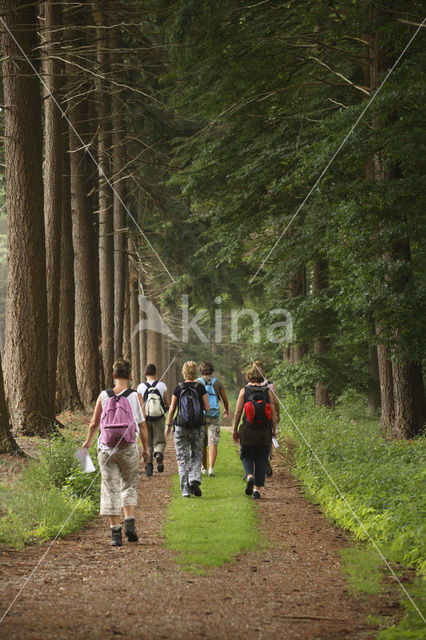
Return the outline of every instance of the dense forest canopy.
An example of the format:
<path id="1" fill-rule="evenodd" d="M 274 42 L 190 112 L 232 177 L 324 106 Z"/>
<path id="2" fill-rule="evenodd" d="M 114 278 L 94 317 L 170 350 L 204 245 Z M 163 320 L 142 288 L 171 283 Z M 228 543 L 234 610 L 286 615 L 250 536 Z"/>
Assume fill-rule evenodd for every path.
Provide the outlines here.
<path id="1" fill-rule="evenodd" d="M 425 148 L 424 82 L 426 56 L 421 2 L 323 1 L 264 2 L 184 0 L 179 1 L 31 2 L 0 2 L 3 59 L 1 128 L 4 138 L 0 195 L 3 215 L 7 215 L 7 296 L 5 310 L 3 360 L 8 411 L 3 409 L 4 448 L 13 447 L 9 426 L 18 434 L 49 433 L 55 426 L 55 415 L 64 408 L 90 407 L 102 386 L 109 385 L 114 357 L 130 357 L 137 382 L 146 363 L 154 360 L 170 385 L 178 376 L 183 359 L 212 359 L 228 384 L 240 385 L 243 366 L 261 356 L 272 376 L 279 376 L 292 394 L 315 395 L 317 402 L 332 409 L 341 394 L 353 388 L 364 393 L 371 416 L 381 409 L 381 427 L 394 437 L 412 437 L 422 431 L 426 416 L 423 376 L 425 357 L 423 334 L 426 303 L 424 238 Z M 1 251 L 1 274 L 5 271 L 6 252 Z"/>

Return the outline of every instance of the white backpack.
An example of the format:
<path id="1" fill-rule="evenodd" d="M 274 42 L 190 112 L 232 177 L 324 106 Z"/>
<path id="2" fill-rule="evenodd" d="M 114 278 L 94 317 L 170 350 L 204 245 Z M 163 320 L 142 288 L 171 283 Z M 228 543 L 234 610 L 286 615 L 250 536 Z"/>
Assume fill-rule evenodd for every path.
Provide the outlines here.
<path id="1" fill-rule="evenodd" d="M 158 420 L 162 418 L 165 413 L 165 409 L 163 400 L 160 391 L 156 388 L 157 380 L 151 383 L 147 381 L 143 384 L 147 387 L 144 393 L 144 402 L 145 414 L 148 419 L 153 420 Z"/>

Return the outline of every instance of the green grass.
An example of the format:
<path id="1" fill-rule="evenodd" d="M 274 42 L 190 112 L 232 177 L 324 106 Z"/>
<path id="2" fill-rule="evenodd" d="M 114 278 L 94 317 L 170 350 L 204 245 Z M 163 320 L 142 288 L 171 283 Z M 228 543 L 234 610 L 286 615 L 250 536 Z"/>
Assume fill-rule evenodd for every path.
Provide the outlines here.
<path id="1" fill-rule="evenodd" d="M 179 553 L 175 560 L 187 570 L 202 573 L 206 570 L 218 567 L 243 551 L 254 549 L 262 543 L 258 529 L 257 509 L 253 500 L 244 494 L 243 469 L 235 446 L 229 433 L 222 430 L 221 439 L 218 450 L 218 458 L 215 468 L 217 474 L 215 478 L 203 477 L 202 488 L 203 496 L 199 498 L 193 497 L 186 499 L 181 496 L 178 475 L 173 478 L 173 496 L 166 515 L 165 532 L 166 547 Z"/>
<path id="2" fill-rule="evenodd" d="M 383 561 L 374 549 L 354 547 L 350 547 L 341 550 L 340 553 L 342 560 L 342 567 L 348 581 L 349 589 L 352 593 L 375 594 L 380 592 L 382 588 L 383 568 Z"/>
<path id="3" fill-rule="evenodd" d="M 7 544 L 20 548 L 29 543 L 42 543 L 47 539 L 58 535 L 62 537 L 79 529 L 96 515 L 99 503 L 100 477 L 96 477 L 96 472 L 92 474 L 83 474 L 75 456 L 75 451 L 81 443 L 82 438 L 77 428 L 77 433 L 65 431 L 62 437 L 54 437 L 47 441 L 39 442 L 39 457 L 26 463 L 21 472 L 12 482 L 0 482 L 0 544 Z M 90 454 L 97 467 L 95 444 Z"/>

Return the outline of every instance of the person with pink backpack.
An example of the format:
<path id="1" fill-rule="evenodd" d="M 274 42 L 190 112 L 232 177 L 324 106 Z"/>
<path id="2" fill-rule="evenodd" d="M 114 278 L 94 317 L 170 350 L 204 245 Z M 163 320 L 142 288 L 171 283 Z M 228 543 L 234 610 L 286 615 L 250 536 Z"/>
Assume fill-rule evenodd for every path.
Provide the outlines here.
<path id="1" fill-rule="evenodd" d="M 139 393 L 129 387 L 131 364 L 125 360 L 118 360 L 114 363 L 113 374 L 115 385 L 113 389 L 102 391 L 97 400 L 93 416 L 89 426 L 86 440 L 82 449 L 89 450 L 95 434 L 100 426 L 100 435 L 98 439 L 98 458 L 101 474 L 101 495 L 100 514 L 109 516 L 112 540 L 112 546 L 122 546 L 121 512 L 124 511 L 125 534 L 129 542 L 138 542 L 138 537 L 135 526 L 135 507 L 137 503 L 137 487 L 139 475 L 139 459 L 137 439 L 138 432 L 142 442 L 142 454 L 145 462 L 148 458 L 148 436 L 143 407 L 143 400 Z"/>

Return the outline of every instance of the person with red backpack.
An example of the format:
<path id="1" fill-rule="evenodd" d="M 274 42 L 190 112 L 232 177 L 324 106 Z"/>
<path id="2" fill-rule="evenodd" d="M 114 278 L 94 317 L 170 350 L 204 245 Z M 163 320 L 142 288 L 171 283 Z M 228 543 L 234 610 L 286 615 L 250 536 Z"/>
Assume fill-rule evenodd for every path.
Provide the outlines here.
<path id="1" fill-rule="evenodd" d="M 165 433 L 169 437 L 173 420 L 174 439 L 179 472 L 181 492 L 183 497 L 187 498 L 193 496 L 200 497 L 202 493 L 201 488 L 201 472 L 202 446 L 205 422 L 204 413 L 210 410 L 206 388 L 203 384 L 195 380 L 197 373 L 197 364 L 191 360 L 184 363 L 182 373 L 185 381 L 180 383 L 174 388 L 168 415 L 167 427 Z"/>
<path id="2" fill-rule="evenodd" d="M 276 434 L 275 427 L 277 419 L 272 391 L 263 384 L 264 376 L 260 369 L 255 365 L 246 372 L 247 385 L 240 391 L 234 416 L 233 435 L 233 441 L 241 444 L 240 455 L 246 477 L 246 486 L 245 491 L 246 495 L 253 495 L 253 499 L 260 499 L 260 492 L 265 483 L 266 470 L 272 439 Z M 240 420 L 243 415 L 242 423 L 240 426 Z"/>
<path id="3" fill-rule="evenodd" d="M 135 527 L 135 507 L 137 503 L 137 488 L 139 473 L 139 459 L 137 437 L 139 432 L 142 443 L 142 454 L 145 461 L 148 457 L 148 437 L 143 408 L 143 399 L 138 393 L 129 387 L 131 364 L 124 360 L 119 360 L 114 363 L 113 374 L 115 385 L 113 389 L 102 391 L 97 400 L 93 416 L 89 426 L 86 440 L 82 449 L 89 450 L 95 434 L 100 426 L 100 435 L 98 439 L 98 458 L 101 474 L 101 493 L 100 514 L 109 516 L 112 539 L 111 546 L 122 546 L 121 512 L 124 511 L 125 534 L 129 542 L 138 542 L 138 537 Z"/>

